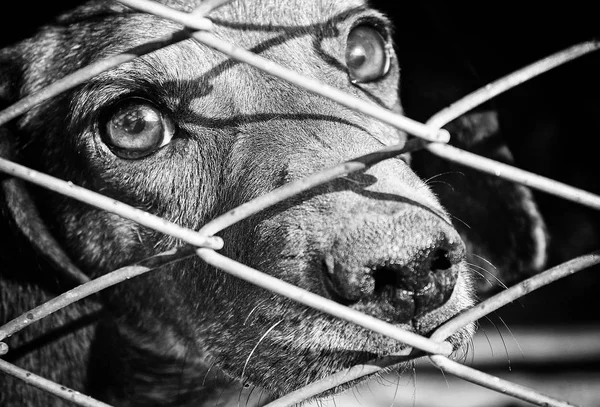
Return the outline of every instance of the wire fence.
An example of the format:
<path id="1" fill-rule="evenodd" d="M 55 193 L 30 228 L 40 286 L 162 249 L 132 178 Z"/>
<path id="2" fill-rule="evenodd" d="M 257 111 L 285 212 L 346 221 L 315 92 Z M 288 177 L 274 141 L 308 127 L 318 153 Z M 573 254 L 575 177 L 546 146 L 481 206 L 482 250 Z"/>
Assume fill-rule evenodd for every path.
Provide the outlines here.
<path id="1" fill-rule="evenodd" d="M 496 96 L 538 75 L 598 49 L 600 42 L 592 41 L 577 45 L 552 55 L 498 80 L 465 97 L 432 117 L 424 124 L 364 101 L 328 85 L 302 75 L 219 38 L 211 33 L 212 23 L 203 16 L 230 1 L 226 0 L 206 1 L 192 13 L 183 13 L 149 0 L 118 0 L 121 4 L 183 24 L 186 28 L 116 55 L 98 61 L 71 74 L 0 112 L 0 126 L 26 112 L 34 106 L 82 83 L 102 72 L 161 48 L 191 38 L 224 54 L 297 86 L 381 121 L 417 137 L 404 144 L 390 144 L 378 151 L 344 162 L 283 186 L 244 204 L 210 221 L 196 232 L 94 192 L 23 166 L 4 158 L 0 158 L 0 171 L 128 219 L 186 242 L 185 246 L 158 254 L 90 281 L 75 272 L 72 277 L 81 284 L 0 327 L 0 356 L 9 353 L 9 347 L 3 340 L 56 311 L 108 287 L 187 257 L 197 256 L 207 263 L 232 275 L 313 308 L 361 326 L 410 346 L 405 355 L 393 355 L 344 370 L 295 391 L 271 403 L 269 407 L 292 405 L 344 383 L 375 373 L 400 362 L 426 356 L 443 371 L 488 388 L 540 406 L 570 406 L 568 402 L 543 395 L 533 390 L 474 369 L 451 360 L 452 345 L 444 340 L 460 328 L 545 285 L 581 270 L 600 263 L 600 251 L 579 257 L 541 273 L 509 288 L 450 320 L 436 330 L 430 338 L 423 337 L 347 307 L 237 262 L 218 253 L 225 243 L 214 234 L 266 208 L 316 186 L 369 167 L 381 161 L 403 153 L 423 149 L 451 161 L 596 209 L 600 209 L 600 196 L 567 185 L 448 145 L 450 134 L 441 128 L 463 114 Z M 34 386 L 81 406 L 100 407 L 106 404 L 22 369 L 0 358 L 0 371 L 18 378 Z"/>

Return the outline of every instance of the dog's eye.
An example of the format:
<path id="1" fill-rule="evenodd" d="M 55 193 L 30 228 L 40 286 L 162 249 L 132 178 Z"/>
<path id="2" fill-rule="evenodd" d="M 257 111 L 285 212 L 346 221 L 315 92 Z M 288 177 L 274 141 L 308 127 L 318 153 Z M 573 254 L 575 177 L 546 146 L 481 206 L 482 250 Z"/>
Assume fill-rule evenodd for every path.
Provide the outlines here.
<path id="1" fill-rule="evenodd" d="M 389 49 L 383 36 L 375 29 L 369 26 L 363 25 L 359 25 L 350 32 L 347 40 L 347 44 L 345 56 L 351 82 L 354 83 L 364 83 L 373 81 L 382 77 L 389 71 L 391 59 Z"/>
<path id="2" fill-rule="evenodd" d="M 147 156 L 170 142 L 175 132 L 175 127 L 172 121 L 150 102 L 140 98 L 129 98 L 117 104 L 105 121 L 102 136 L 103 140 L 117 156 L 127 159 L 137 159 Z"/>

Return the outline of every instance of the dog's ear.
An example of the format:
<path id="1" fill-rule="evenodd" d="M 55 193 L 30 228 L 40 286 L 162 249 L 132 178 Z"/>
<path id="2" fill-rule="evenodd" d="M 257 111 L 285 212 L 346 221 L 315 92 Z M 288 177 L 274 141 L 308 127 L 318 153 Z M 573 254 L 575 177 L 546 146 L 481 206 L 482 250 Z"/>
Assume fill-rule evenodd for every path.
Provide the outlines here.
<path id="1" fill-rule="evenodd" d="M 70 286 L 83 283 L 88 279 L 74 264 L 62 249 L 50 232 L 42 219 L 35 203 L 25 184 L 22 180 L 0 173 L 0 198 L 1 212 L 7 221 L 1 224 L 3 238 L 7 238 L 14 234 L 15 229 L 36 252 L 40 254 L 55 268 L 66 284 Z M 18 92 L 21 77 L 19 66 L 16 62 L 16 52 L 5 50 L 0 52 L 0 111 L 16 101 L 19 97 Z M 16 127 L 11 122 L 0 127 L 0 157 L 13 162 L 19 162 L 15 146 Z"/>
<path id="2" fill-rule="evenodd" d="M 468 260 L 475 275 L 481 275 L 478 284 L 481 292 L 486 294 L 539 272 L 546 262 L 548 238 L 544 221 L 538 209 L 531 191 L 525 187 L 440 158 L 426 151 L 420 151 L 412 155 L 412 168 L 429 184 L 453 218 L 453 223 L 467 244 Z M 476 74 L 465 56 L 451 47 L 445 47 L 430 39 L 424 46 L 407 49 L 400 92 L 406 114 L 424 123 L 437 112 L 485 84 Z M 453 121 L 445 127 L 451 134 L 450 144 L 465 150 L 508 164 L 513 163 L 512 155 L 502 135 L 500 118 L 493 103 L 487 103 Z"/>
<path id="3" fill-rule="evenodd" d="M 454 223 L 468 246 L 468 259 L 475 274 L 481 275 L 478 286 L 484 292 L 501 287 L 500 280 L 505 284 L 513 283 L 539 271 L 544 266 L 546 259 L 547 236 L 545 224 L 538 210 L 531 192 L 528 188 L 439 158 L 427 152 L 421 152 L 413 157 L 414 170 L 421 175 L 438 195 L 442 203 L 454 219 Z M 468 113 L 446 126 L 452 136 L 452 145 L 501 162 L 512 163 L 512 156 L 501 135 L 497 114 L 493 109 Z"/>

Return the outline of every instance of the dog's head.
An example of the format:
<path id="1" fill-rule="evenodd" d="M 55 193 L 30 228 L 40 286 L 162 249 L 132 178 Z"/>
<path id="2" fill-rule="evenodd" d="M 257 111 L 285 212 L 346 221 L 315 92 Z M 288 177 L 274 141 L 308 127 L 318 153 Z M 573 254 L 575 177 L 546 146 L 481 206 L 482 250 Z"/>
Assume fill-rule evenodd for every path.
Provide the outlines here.
<path id="1" fill-rule="evenodd" d="M 208 220 L 253 198 L 329 166 L 374 151 L 391 141 L 404 142 L 404 133 L 240 63 L 189 39 L 110 70 L 49 102 L 35 107 L 10 126 L 18 159 L 24 164 L 115 198 L 192 229 L 198 229 Z M 343 177 L 281 203 L 223 231 L 224 254 L 260 270 L 385 321 L 424 335 L 474 302 L 465 246 L 444 208 L 425 183 L 412 172 L 406 156 L 385 161 L 364 172 Z M 133 354 L 192 364 L 213 362 L 227 373 L 280 395 L 347 366 L 406 349 L 405 345 L 287 300 L 216 270 L 197 259 L 189 259 L 107 290 L 104 295 L 112 316 L 113 337 L 118 337 L 123 348 L 137 349 Z M 211 15 L 217 36 L 372 103 L 401 113 L 398 89 L 400 77 L 388 19 L 358 0 L 263 2 L 247 0 L 226 5 Z M 66 15 L 34 37 L 3 52 L 4 104 L 36 91 L 80 67 L 180 29 L 176 24 L 111 3 L 92 2 Z M 93 277 L 178 245 L 177 241 L 135 223 L 37 188 L 32 192 L 43 220 L 76 263 Z M 188 11 L 198 5 L 191 1 L 167 1 L 168 5 Z M 467 328 L 451 338 L 458 347 L 468 333 Z"/>

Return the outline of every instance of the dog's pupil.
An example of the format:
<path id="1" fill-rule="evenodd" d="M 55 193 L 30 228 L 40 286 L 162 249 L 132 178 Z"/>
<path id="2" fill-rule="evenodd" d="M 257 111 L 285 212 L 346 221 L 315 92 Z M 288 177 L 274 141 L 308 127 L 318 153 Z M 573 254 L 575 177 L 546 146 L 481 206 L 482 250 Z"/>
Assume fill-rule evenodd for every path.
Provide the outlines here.
<path id="1" fill-rule="evenodd" d="M 146 121 L 144 113 L 141 110 L 137 109 L 129 112 L 124 115 L 122 125 L 123 129 L 128 133 L 133 134 L 139 134 L 145 129 L 146 125 Z"/>
<path id="2" fill-rule="evenodd" d="M 367 58 L 365 48 L 360 46 L 356 46 L 351 50 L 349 54 L 348 63 L 349 67 L 353 69 L 357 69 L 361 67 L 365 62 Z"/>

